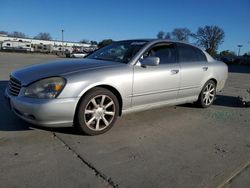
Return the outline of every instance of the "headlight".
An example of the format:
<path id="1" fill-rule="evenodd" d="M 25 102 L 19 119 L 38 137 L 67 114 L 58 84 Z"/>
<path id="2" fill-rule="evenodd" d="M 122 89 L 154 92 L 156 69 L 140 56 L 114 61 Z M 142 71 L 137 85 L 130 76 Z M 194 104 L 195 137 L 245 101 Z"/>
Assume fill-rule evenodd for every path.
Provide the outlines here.
<path id="1" fill-rule="evenodd" d="M 28 97 L 35 98 L 47 99 L 56 98 L 60 93 L 64 87 L 65 85 L 65 79 L 60 77 L 53 77 L 49 78 L 46 78 L 35 82 L 27 87 L 24 95 Z"/>

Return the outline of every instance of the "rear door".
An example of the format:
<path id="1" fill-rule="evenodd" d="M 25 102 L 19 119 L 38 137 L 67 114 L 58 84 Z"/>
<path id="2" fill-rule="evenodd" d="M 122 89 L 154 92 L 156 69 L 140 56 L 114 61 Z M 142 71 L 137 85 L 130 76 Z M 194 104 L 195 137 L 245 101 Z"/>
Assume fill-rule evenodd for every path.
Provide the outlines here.
<path id="1" fill-rule="evenodd" d="M 180 74 L 180 90 L 178 94 L 178 98 L 188 97 L 195 96 L 199 95 L 201 89 L 209 76 L 210 72 L 211 72 L 211 68 L 204 53 L 200 49 L 190 45 L 181 43 L 177 44 L 178 55 L 178 59 L 181 67 Z"/>

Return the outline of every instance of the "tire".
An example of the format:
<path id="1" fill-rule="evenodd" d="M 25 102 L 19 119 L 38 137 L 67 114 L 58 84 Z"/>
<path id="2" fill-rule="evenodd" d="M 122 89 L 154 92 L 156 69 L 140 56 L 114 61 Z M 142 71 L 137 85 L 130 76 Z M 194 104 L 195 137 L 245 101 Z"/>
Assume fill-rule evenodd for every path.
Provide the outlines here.
<path id="1" fill-rule="evenodd" d="M 81 132 L 86 134 L 89 135 L 96 135 L 101 134 L 111 129 L 115 122 L 119 113 L 119 103 L 116 96 L 110 91 L 106 89 L 102 88 L 95 88 L 86 93 L 86 94 L 82 99 L 80 102 L 78 109 L 76 113 L 77 113 L 75 125 Z"/>
<path id="2" fill-rule="evenodd" d="M 197 102 L 196 102 L 198 106 L 202 108 L 206 108 L 212 105 L 215 99 L 216 93 L 216 85 L 214 81 L 212 80 L 210 80 L 206 82 L 199 96 L 199 98 Z"/>

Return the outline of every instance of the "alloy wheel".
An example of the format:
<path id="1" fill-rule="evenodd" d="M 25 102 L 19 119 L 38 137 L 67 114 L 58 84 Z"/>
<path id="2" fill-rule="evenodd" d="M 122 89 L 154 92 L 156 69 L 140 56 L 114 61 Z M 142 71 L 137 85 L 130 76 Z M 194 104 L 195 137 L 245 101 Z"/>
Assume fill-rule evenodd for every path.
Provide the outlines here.
<path id="1" fill-rule="evenodd" d="M 109 96 L 105 95 L 99 95 L 94 97 L 89 101 L 84 110 L 84 121 L 88 128 L 94 131 L 100 131 L 108 127 L 112 122 L 115 116 L 115 104 L 114 102 Z"/>
<path id="2" fill-rule="evenodd" d="M 213 84 L 212 83 L 208 83 L 210 84 L 207 84 L 203 91 L 203 99 L 202 99 L 204 103 L 207 107 L 209 105 L 213 102 L 215 95 L 215 88 Z"/>

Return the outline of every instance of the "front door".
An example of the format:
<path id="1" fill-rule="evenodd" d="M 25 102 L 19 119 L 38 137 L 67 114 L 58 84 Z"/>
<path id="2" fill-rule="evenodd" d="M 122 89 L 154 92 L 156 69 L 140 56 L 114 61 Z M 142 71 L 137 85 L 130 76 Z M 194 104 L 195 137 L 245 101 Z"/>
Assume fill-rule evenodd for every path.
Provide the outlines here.
<path id="1" fill-rule="evenodd" d="M 180 67 L 176 60 L 177 55 L 176 54 L 176 49 L 174 43 L 161 43 L 153 46 L 145 52 L 141 58 L 144 58 L 148 56 L 159 57 L 160 61 L 159 65 L 155 66 L 150 66 L 144 67 L 140 66 L 140 59 L 134 67 L 133 85 L 132 106 L 137 106 L 161 102 L 168 100 L 172 100 L 176 99 L 178 92 L 180 81 Z"/>

